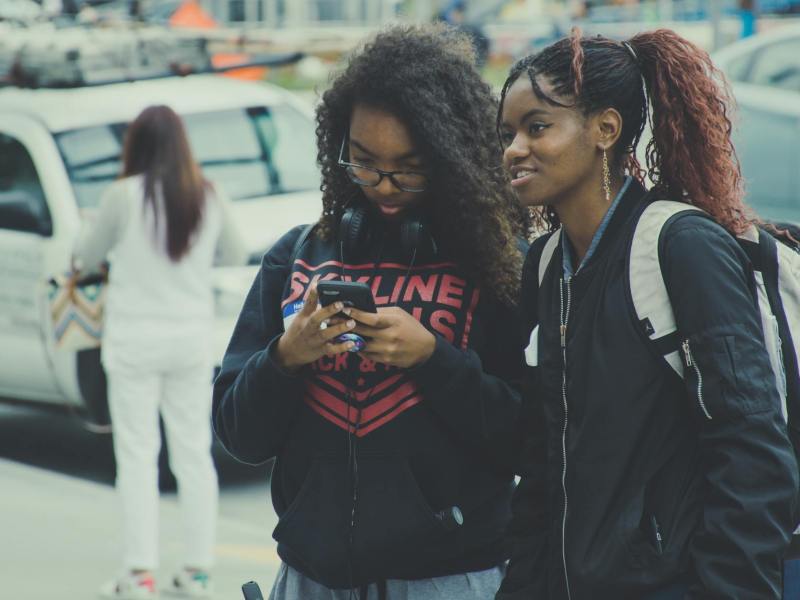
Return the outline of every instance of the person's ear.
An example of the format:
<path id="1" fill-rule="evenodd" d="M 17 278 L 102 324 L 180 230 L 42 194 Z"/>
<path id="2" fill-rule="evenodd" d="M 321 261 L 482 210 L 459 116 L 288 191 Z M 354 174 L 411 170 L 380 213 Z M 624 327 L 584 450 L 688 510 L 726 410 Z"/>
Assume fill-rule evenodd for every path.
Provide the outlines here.
<path id="1" fill-rule="evenodd" d="M 599 150 L 611 150 L 620 137 L 623 123 L 620 113 L 615 108 L 608 108 L 591 117 L 591 130 L 594 138 L 594 142 Z"/>

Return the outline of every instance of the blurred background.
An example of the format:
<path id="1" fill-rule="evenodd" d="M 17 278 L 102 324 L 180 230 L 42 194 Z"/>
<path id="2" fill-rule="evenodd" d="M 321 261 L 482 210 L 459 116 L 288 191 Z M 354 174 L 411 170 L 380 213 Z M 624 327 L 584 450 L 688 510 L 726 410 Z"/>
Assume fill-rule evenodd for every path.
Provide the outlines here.
<path id="1" fill-rule="evenodd" d="M 747 183 L 747 202 L 765 219 L 800 224 L 800 0 L 0 0 L 0 483 L 0 598 L 89 598 L 119 562 L 117 506 L 113 492 L 114 470 L 104 376 L 97 349 L 76 351 L 59 346 L 48 295 L 50 279 L 69 270 L 71 250 L 84 220 L 90 218 L 104 189 L 119 175 L 122 144 L 127 126 L 144 107 L 168 103 L 184 118 L 194 154 L 206 174 L 231 196 L 239 232 L 250 253 L 249 264 L 215 269 L 214 289 L 216 306 L 215 347 L 219 359 L 263 252 L 290 227 L 315 220 L 320 212 L 319 176 L 315 162 L 314 105 L 341 60 L 365 37 L 388 23 L 443 20 L 470 33 L 485 79 L 498 89 L 513 61 L 554 41 L 578 24 L 584 31 L 624 39 L 642 30 L 668 26 L 709 51 L 731 83 L 738 104 L 734 136 Z M 276 522 L 269 497 L 269 465 L 245 467 L 214 448 L 221 485 L 221 509 L 215 578 L 218 598 L 239 598 L 239 585 L 254 578 L 268 590 L 278 564 L 270 533 Z M 179 529 L 175 486 L 165 453 L 161 459 L 163 563 L 170 568 Z"/>

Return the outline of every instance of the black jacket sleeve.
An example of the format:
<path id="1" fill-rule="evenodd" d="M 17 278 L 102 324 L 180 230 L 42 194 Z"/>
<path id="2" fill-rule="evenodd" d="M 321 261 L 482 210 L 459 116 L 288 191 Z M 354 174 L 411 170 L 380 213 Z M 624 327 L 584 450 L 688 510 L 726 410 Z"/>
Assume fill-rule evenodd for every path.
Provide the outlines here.
<path id="1" fill-rule="evenodd" d="M 544 409 L 537 392 L 538 384 L 538 369 L 529 367 L 523 392 L 521 426 L 524 442 L 519 457 L 519 467 L 520 480 L 512 500 L 512 518 L 508 526 L 507 538 L 510 560 L 505 577 L 496 596 L 496 600 L 530 600 L 547 598 L 547 535 L 549 522 L 547 508 L 547 442 Z M 523 331 L 527 337 L 538 323 L 538 269 L 539 257 L 546 239 L 542 238 L 533 244 L 526 258 L 522 282 Z"/>
<path id="2" fill-rule="evenodd" d="M 495 300 L 490 300 L 493 313 L 485 317 L 489 323 L 487 344 L 480 355 L 473 349 L 461 350 L 437 334 L 435 351 L 427 361 L 413 370 L 413 376 L 431 402 L 430 406 L 442 419 L 449 429 L 503 472 L 515 473 L 522 442 L 520 423 L 520 389 L 524 375 L 524 343 L 519 308 L 503 306 Z"/>
<path id="3" fill-rule="evenodd" d="M 272 348 L 283 331 L 281 303 L 284 286 L 290 270 L 289 262 L 294 243 L 303 228 L 299 227 L 289 232 L 263 257 L 261 267 L 247 296 L 222 362 L 221 370 L 214 384 L 213 401 L 213 423 L 216 434 L 223 445 L 235 458 L 248 463 L 262 463 L 277 454 L 291 428 L 291 424 L 300 407 L 300 379 L 282 371 L 272 358 Z"/>
<path id="4" fill-rule="evenodd" d="M 515 471 L 521 444 L 520 418 L 523 345 L 518 341 L 518 328 L 513 336 L 506 336 L 500 331 L 493 333 L 494 342 L 483 359 L 472 349 L 461 350 L 437 334 L 434 354 L 412 372 L 430 402 L 431 408 L 458 437 L 503 471 L 510 473 Z M 498 316 L 498 320 L 514 321 L 510 310 Z"/>
<path id="5" fill-rule="evenodd" d="M 683 348 L 687 396 L 700 433 L 705 487 L 705 505 L 702 519 L 689 547 L 695 579 L 691 589 L 691 598 L 777 599 L 781 597 L 782 558 L 791 538 L 798 491 L 797 466 L 780 409 L 779 398 L 764 343 L 760 317 L 754 301 L 748 261 L 736 241 L 720 227 L 704 217 L 694 215 L 677 218 L 661 236 L 662 269 L 670 296 Z"/>

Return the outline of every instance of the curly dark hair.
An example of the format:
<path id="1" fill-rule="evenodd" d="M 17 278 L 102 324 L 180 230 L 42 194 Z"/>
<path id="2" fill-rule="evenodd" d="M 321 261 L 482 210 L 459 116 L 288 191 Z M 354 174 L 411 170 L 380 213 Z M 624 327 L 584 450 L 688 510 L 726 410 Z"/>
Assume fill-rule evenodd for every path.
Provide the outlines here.
<path id="1" fill-rule="evenodd" d="M 553 105 L 568 106 L 543 94 L 537 80 L 540 76 L 550 82 L 556 95 L 573 102 L 572 106 L 587 116 L 610 107 L 622 115 L 623 127 L 614 151 L 615 165 L 643 181 L 646 175 L 661 197 L 694 205 L 706 211 L 732 234 L 742 233 L 753 220 L 743 201 L 742 176 L 731 136 L 732 126 L 730 113 L 734 103 L 723 76 L 715 67 L 707 53 L 672 31 L 665 29 L 640 33 L 623 43 L 600 36 L 584 38 L 579 29 L 574 29 L 571 36 L 558 41 L 537 54 L 521 59 L 512 69 L 502 91 L 497 123 L 498 135 L 503 101 L 510 86 L 524 73 L 529 78 L 535 94 Z M 646 125 L 649 111 L 651 115 L 652 138 L 647 145 L 645 170 L 637 162 L 635 150 Z M 558 217 L 551 207 L 543 207 L 540 216 L 546 229 L 558 227 Z"/>
<path id="2" fill-rule="evenodd" d="M 527 233 L 529 216 L 519 205 L 509 186 L 508 176 L 501 167 L 502 150 L 495 134 L 493 125 L 497 104 L 489 85 L 482 80 L 474 65 L 474 56 L 469 39 L 455 30 L 441 25 L 394 26 L 379 33 L 351 56 L 346 66 L 323 95 L 316 112 L 318 149 L 317 157 L 322 173 L 323 213 L 319 221 L 318 236 L 329 241 L 336 236 L 338 223 L 346 206 L 363 200 L 361 188 L 352 182 L 337 162 L 342 141 L 348 130 L 354 105 L 361 103 L 390 112 L 405 124 L 432 173 L 425 203 L 426 214 L 439 246 L 447 251 L 477 284 L 490 290 L 504 302 L 517 303 L 522 258 L 515 240 Z"/>

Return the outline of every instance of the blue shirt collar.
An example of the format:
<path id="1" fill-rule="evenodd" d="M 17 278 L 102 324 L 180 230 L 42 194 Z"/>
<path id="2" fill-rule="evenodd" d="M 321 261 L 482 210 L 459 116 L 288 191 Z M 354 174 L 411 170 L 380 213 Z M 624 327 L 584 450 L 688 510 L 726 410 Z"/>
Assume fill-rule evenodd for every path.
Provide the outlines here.
<path id="1" fill-rule="evenodd" d="M 561 240 L 563 260 L 563 270 L 565 279 L 571 278 L 585 265 L 595 252 L 605 232 L 616 209 L 627 190 L 633 178 L 628 176 L 620 190 L 612 202 L 601 222 L 593 237 L 589 247 L 577 270 L 573 270 L 572 251 L 572 247 L 562 227 Z"/>

